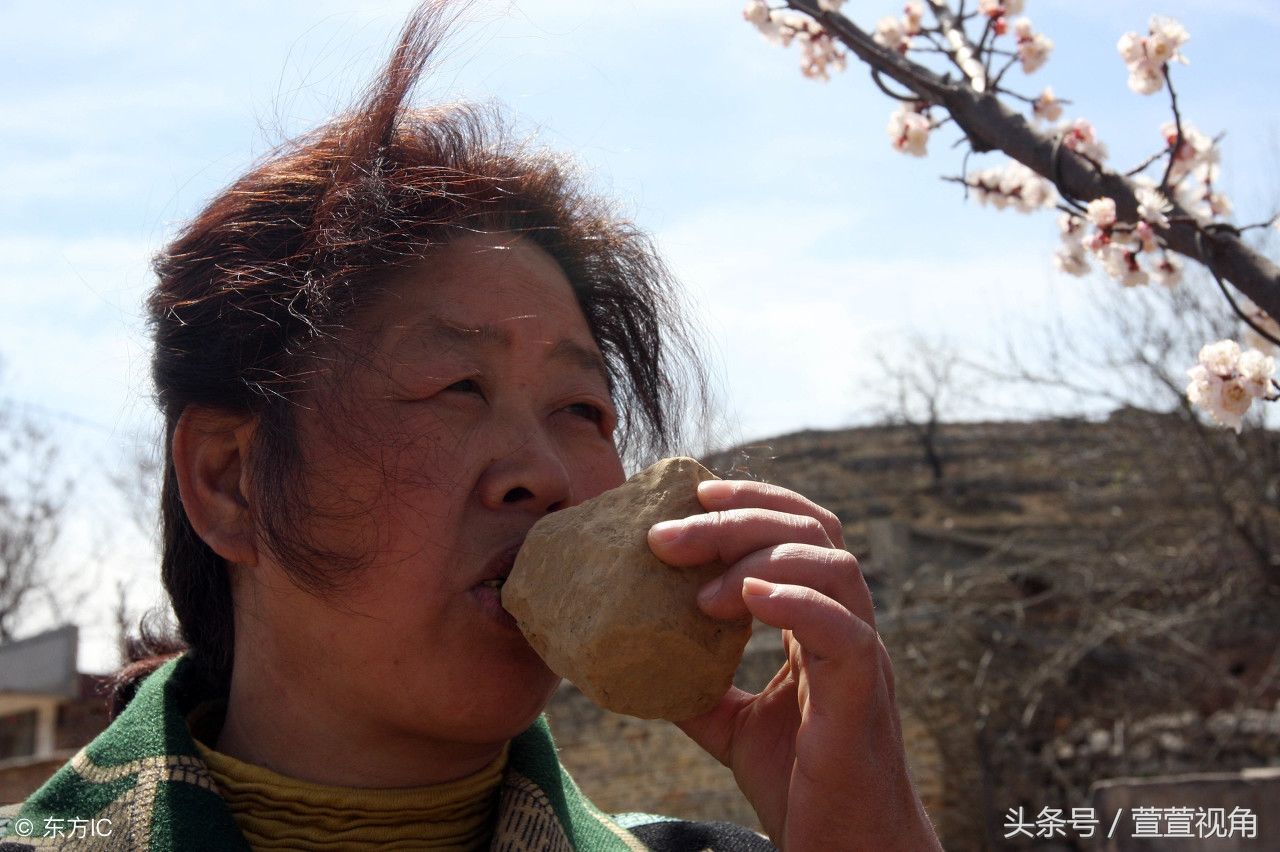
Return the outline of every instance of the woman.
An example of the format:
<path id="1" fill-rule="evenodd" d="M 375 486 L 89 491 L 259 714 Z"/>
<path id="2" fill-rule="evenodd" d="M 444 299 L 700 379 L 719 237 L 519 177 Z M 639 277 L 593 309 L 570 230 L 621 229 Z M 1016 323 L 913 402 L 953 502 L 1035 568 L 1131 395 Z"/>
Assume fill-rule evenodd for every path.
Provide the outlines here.
<path id="1" fill-rule="evenodd" d="M 403 103 L 437 42 L 439 12 L 429 5 L 416 14 L 366 104 L 277 152 L 212 201 L 160 257 L 150 307 L 155 339 L 153 371 L 166 424 L 163 573 L 183 643 L 124 672 L 114 724 L 22 805 L 29 830 L 4 845 L 139 849 L 483 848 L 518 849 L 767 849 L 755 835 L 735 827 L 604 816 L 582 797 L 558 763 L 541 712 L 557 682 L 500 606 L 498 585 L 535 520 L 622 483 L 624 450 L 657 457 L 674 441 L 677 353 L 691 351 L 675 319 L 666 275 L 644 238 L 577 191 L 561 163 L 502 140 L 489 117 L 463 106 L 410 110 Z M 714 618 L 752 615 L 785 631 L 789 660 L 760 695 L 731 690 L 713 711 L 680 727 L 732 771 L 773 842 L 784 849 L 931 849 L 938 844 L 907 775 L 889 659 L 876 634 L 870 596 L 833 515 L 794 492 L 753 482 L 705 482 L 698 494 L 708 513 L 651 529 L 649 546 L 670 565 L 697 565 L 718 557 L 731 567 L 698 598 Z M 62 837 L 48 836 L 50 820 L 61 820 Z"/>

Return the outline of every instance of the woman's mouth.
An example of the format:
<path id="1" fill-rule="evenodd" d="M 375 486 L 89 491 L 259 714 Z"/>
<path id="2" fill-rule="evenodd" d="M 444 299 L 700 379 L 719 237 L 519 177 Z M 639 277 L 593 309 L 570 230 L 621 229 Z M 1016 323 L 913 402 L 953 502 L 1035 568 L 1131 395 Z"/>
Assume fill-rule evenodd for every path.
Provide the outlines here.
<path id="1" fill-rule="evenodd" d="M 514 630 L 518 630 L 518 626 L 513 616 L 501 606 L 501 590 L 514 564 L 520 545 L 516 544 L 505 549 L 494 557 L 485 567 L 484 576 L 472 589 L 472 593 L 478 601 L 483 611 L 493 620 L 505 627 Z"/>

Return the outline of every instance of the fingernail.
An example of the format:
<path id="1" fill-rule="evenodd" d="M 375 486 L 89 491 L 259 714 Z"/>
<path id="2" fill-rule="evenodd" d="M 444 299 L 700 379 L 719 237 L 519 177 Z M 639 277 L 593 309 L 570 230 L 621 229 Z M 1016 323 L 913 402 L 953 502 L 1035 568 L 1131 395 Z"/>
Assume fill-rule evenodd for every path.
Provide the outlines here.
<path id="1" fill-rule="evenodd" d="M 770 596 L 774 593 L 776 586 L 772 583 L 758 578 L 748 577 L 743 580 L 743 593 L 747 595 L 762 597 L 766 597 Z"/>
<path id="2" fill-rule="evenodd" d="M 650 533 L 651 537 L 656 541 L 660 543 L 669 543 L 675 541 L 683 534 L 684 526 L 682 522 L 677 520 L 659 522 L 652 527 Z"/>
<path id="3" fill-rule="evenodd" d="M 733 488 L 729 483 L 723 480 L 706 480 L 698 484 L 697 491 L 699 498 L 715 502 L 721 502 L 728 499 L 731 495 Z"/>
<path id="4" fill-rule="evenodd" d="M 705 584 L 699 591 L 697 596 L 699 601 L 703 603 L 707 603 L 711 602 L 722 588 L 723 584 L 723 577 L 718 577 Z"/>

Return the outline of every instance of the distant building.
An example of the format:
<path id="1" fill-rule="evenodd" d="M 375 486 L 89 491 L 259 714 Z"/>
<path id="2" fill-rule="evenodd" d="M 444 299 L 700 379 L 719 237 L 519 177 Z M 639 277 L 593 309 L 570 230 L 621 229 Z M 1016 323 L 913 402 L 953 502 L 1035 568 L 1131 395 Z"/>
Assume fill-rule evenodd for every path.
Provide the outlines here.
<path id="1" fill-rule="evenodd" d="M 108 725 L 108 717 L 102 677 L 80 673 L 77 669 L 78 629 L 72 624 L 28 638 L 0 645 L 0 803 L 19 802 L 41 785 L 55 770 Z"/>

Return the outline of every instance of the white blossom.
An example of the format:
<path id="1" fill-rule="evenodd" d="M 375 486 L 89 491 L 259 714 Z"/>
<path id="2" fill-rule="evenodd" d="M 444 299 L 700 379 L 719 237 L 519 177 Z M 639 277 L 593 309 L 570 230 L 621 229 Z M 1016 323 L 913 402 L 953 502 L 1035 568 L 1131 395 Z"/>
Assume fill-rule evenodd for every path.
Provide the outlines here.
<path id="1" fill-rule="evenodd" d="M 1103 263 L 1107 273 L 1125 287 L 1132 287 L 1144 285 L 1148 282 L 1148 273 L 1142 269 L 1138 262 L 1136 253 L 1118 245 L 1109 245 L 1102 254 Z"/>
<path id="2" fill-rule="evenodd" d="M 1061 271 L 1077 277 L 1086 275 L 1090 270 L 1085 247 L 1082 241 L 1087 223 L 1083 218 L 1069 213 L 1062 213 L 1058 219 L 1062 244 L 1053 256 L 1054 265 Z"/>
<path id="3" fill-rule="evenodd" d="M 1242 418 L 1252 401 L 1252 397 L 1238 380 L 1225 380 L 1213 374 L 1200 364 L 1188 371 L 1191 381 L 1188 385 L 1186 391 L 1189 402 L 1206 411 L 1218 424 L 1234 429 L 1238 434 L 1242 428 Z"/>
<path id="4" fill-rule="evenodd" d="M 1116 44 L 1129 72 L 1128 86 L 1137 94 L 1151 95 L 1164 87 L 1166 65 L 1171 61 L 1187 62 L 1178 49 L 1190 38 L 1186 30 L 1175 20 L 1156 16 L 1151 19 L 1148 36 L 1141 36 L 1134 32 L 1125 33 Z"/>
<path id="5" fill-rule="evenodd" d="M 1270 396 L 1272 378 L 1276 370 L 1275 359 L 1256 349 L 1250 349 L 1241 353 L 1237 366 L 1237 370 L 1245 387 L 1253 397 L 1265 399 Z"/>
<path id="6" fill-rule="evenodd" d="M 1065 240 L 1068 236 L 1075 237 L 1078 241 L 1079 235 L 1083 233 L 1084 224 L 1084 220 L 1080 217 L 1070 213 L 1062 213 L 1058 218 L 1058 222 L 1061 235 Z"/>
<path id="7" fill-rule="evenodd" d="M 910 104 L 904 102 L 891 116 L 887 128 L 887 133 L 894 148 L 899 151 L 913 156 L 922 157 L 926 155 L 928 136 L 932 128 L 929 118 Z"/>
<path id="8" fill-rule="evenodd" d="M 1153 16 L 1149 26 L 1150 32 L 1146 46 L 1146 54 L 1153 63 L 1162 64 L 1177 60 L 1185 65 L 1188 61 L 1179 53 L 1179 48 L 1189 40 L 1189 32 L 1177 21 L 1168 17 Z"/>
<path id="9" fill-rule="evenodd" d="M 769 41 L 787 47 L 794 41 L 799 42 L 801 47 L 801 71 L 807 78 L 829 80 L 829 69 L 843 70 L 847 63 L 847 56 L 834 39 L 821 25 L 806 15 L 789 10 L 771 10 L 763 0 L 749 0 L 743 12 L 744 18 L 755 25 Z"/>
<path id="10" fill-rule="evenodd" d="M 743 17 L 749 22 L 758 27 L 769 23 L 770 19 L 770 8 L 765 0 L 748 0 L 743 11 Z"/>
<path id="11" fill-rule="evenodd" d="M 1164 251 L 1159 260 L 1151 266 L 1151 274 L 1155 281 L 1169 288 L 1177 286 L 1181 281 L 1183 269 L 1183 263 L 1176 257 Z"/>
<path id="12" fill-rule="evenodd" d="M 992 18 L 997 18 L 1009 15 L 1017 15 L 1022 13 L 1024 6 L 1024 0 L 979 0 L 978 9 L 980 13 Z"/>
<path id="13" fill-rule="evenodd" d="M 1216 376 L 1223 378 L 1228 378 L 1235 373 L 1241 352 L 1239 345 L 1234 340 L 1224 339 L 1212 344 L 1207 344 L 1201 348 L 1198 359 L 1200 364 Z"/>
<path id="14" fill-rule="evenodd" d="M 822 11 L 833 12 L 839 12 L 846 1 L 847 0 L 818 0 L 818 6 Z"/>
<path id="15" fill-rule="evenodd" d="M 821 26 L 806 15 L 790 9 L 780 9 L 771 11 L 771 19 L 782 29 L 784 46 L 789 46 L 793 38 L 798 34 L 812 29 L 821 30 Z"/>
<path id="16" fill-rule="evenodd" d="M 1022 164 L 1017 164 L 1024 173 L 1019 183 L 1020 197 L 1022 203 L 1020 207 L 1025 213 L 1037 208 L 1052 206 L 1057 200 L 1056 190 L 1050 182 Z"/>
<path id="17" fill-rule="evenodd" d="M 987 83 L 986 72 L 982 62 L 977 58 L 964 39 L 959 30 L 953 28 L 947 30 L 946 36 L 953 51 L 954 59 L 968 79 L 972 88 L 977 92 L 985 91 Z"/>
<path id="18" fill-rule="evenodd" d="M 1129 67 L 1130 72 L 1127 83 L 1129 88 L 1137 94 L 1149 95 L 1161 90 L 1164 84 L 1164 75 L 1160 67 L 1145 62 Z"/>
<path id="19" fill-rule="evenodd" d="M 1189 370 L 1187 374 L 1191 380 L 1186 389 L 1186 394 L 1190 403 L 1207 410 L 1214 395 L 1214 385 L 1222 380 L 1210 373 L 1203 365 L 1198 364 Z"/>
<path id="20" fill-rule="evenodd" d="M 1145 61 L 1146 57 L 1145 46 L 1145 40 L 1135 32 L 1128 32 L 1121 36 L 1117 44 L 1117 48 L 1126 64 L 1134 64 Z"/>
<path id="21" fill-rule="evenodd" d="M 873 40 L 878 44 L 899 53 L 906 53 L 910 46 L 911 40 L 906 28 L 901 20 L 893 16 L 887 16 L 880 19 L 873 35 Z"/>
<path id="22" fill-rule="evenodd" d="M 845 53 L 830 34 L 816 26 L 797 33 L 796 39 L 801 42 L 801 71 L 804 76 L 811 79 L 829 80 L 828 68 L 842 71 L 846 68 L 847 58 Z"/>
<path id="23" fill-rule="evenodd" d="M 1205 202 L 1209 209 L 1211 215 L 1221 218 L 1229 216 L 1233 209 L 1232 205 L 1228 198 L 1222 192 L 1210 192 L 1205 197 Z"/>
<path id="24" fill-rule="evenodd" d="M 1170 223 L 1166 214 L 1173 208 L 1170 202 L 1157 189 L 1146 187 L 1139 187 L 1136 191 L 1136 196 L 1138 203 L 1138 215 L 1144 221 L 1163 228 L 1168 228 Z"/>
<path id="25" fill-rule="evenodd" d="M 990 204 L 998 209 L 1012 206 L 1020 212 L 1031 212 L 1042 207 L 1051 206 L 1056 200 L 1056 192 L 1051 183 L 1023 164 L 1011 160 L 1002 166 L 984 170 L 969 177 L 967 183 L 979 204 Z"/>
<path id="26" fill-rule="evenodd" d="M 1061 117 L 1063 110 L 1061 102 L 1056 98 L 1051 87 L 1046 86 L 1042 93 L 1037 97 L 1032 106 L 1034 117 L 1045 122 L 1055 122 Z"/>
<path id="27" fill-rule="evenodd" d="M 1139 220 L 1132 231 L 1131 235 L 1138 246 L 1142 251 L 1154 253 L 1159 247 L 1159 241 L 1150 223 L 1144 220 Z"/>
<path id="28" fill-rule="evenodd" d="M 789 47 L 798 34 L 813 30 L 821 31 L 821 27 L 807 16 L 790 10 L 770 10 L 765 2 L 757 3 L 752 2 L 744 10 L 744 18 L 753 23 L 767 40 L 782 47 Z M 763 19 L 760 10 L 762 6 L 769 16 Z"/>
<path id="29" fill-rule="evenodd" d="M 917 0 L 909 0 L 904 6 L 904 17 L 903 21 L 906 32 L 911 35 L 917 34 L 921 31 L 924 12 L 923 4 Z"/>
<path id="30" fill-rule="evenodd" d="M 1198 364 L 1187 372 L 1191 380 L 1186 390 L 1189 402 L 1203 409 L 1217 422 L 1241 432 L 1243 417 L 1255 399 L 1273 399 L 1272 380 L 1275 373 L 1275 359 L 1255 349 L 1244 351 L 1232 340 L 1224 340 L 1204 346 L 1200 351 Z"/>
<path id="31" fill-rule="evenodd" d="M 1097 162 L 1103 162 L 1108 156 L 1107 147 L 1096 137 L 1096 133 L 1091 123 L 1084 119 L 1078 119 L 1064 130 L 1062 141 L 1064 146 Z"/>
<path id="32" fill-rule="evenodd" d="M 1089 202 L 1086 209 L 1086 216 L 1091 223 L 1100 228 L 1110 228 L 1116 223 L 1116 207 L 1114 199 L 1107 197 L 1100 197 Z"/>
<path id="33" fill-rule="evenodd" d="M 1170 172 L 1170 181 L 1176 183 L 1190 173 L 1202 181 L 1207 180 L 1211 181 L 1216 174 L 1216 168 L 1220 160 L 1220 154 L 1214 140 L 1188 123 L 1182 123 L 1182 142 L 1178 144 L 1178 125 L 1171 121 L 1162 125 L 1161 132 L 1167 144 L 1173 151 L 1173 166 Z"/>
<path id="34" fill-rule="evenodd" d="M 1033 32 L 1031 21 L 1026 18 L 1020 18 L 1015 25 L 1015 32 L 1017 36 L 1017 53 L 1024 72 L 1030 74 L 1040 68 L 1045 62 L 1053 47 L 1053 42 L 1045 35 Z"/>
<path id="35" fill-rule="evenodd" d="M 1220 174 L 1220 153 L 1215 143 L 1192 169 L 1191 174 L 1198 180 L 1205 183 L 1213 183 L 1219 180 Z"/>
<path id="36" fill-rule="evenodd" d="M 785 47 L 789 45 L 795 31 L 783 25 L 777 14 L 769 12 L 766 3 L 760 2 L 759 6 L 764 8 L 767 14 L 762 20 L 758 21 L 750 16 L 755 14 L 751 5 L 744 11 L 744 17 L 753 24 L 765 39 L 773 44 Z"/>
<path id="37" fill-rule="evenodd" d="M 1053 257 L 1054 264 L 1059 271 L 1078 277 L 1086 275 L 1090 270 L 1086 255 L 1082 245 L 1077 242 L 1073 245 L 1065 244 L 1056 251 Z"/>
<path id="38" fill-rule="evenodd" d="M 1175 193 L 1180 205 L 1193 215 L 1202 220 L 1208 220 L 1218 217 L 1229 216 L 1232 211 L 1232 203 L 1223 193 L 1214 191 L 1210 186 L 1193 181 L 1184 181 L 1176 186 Z"/>

